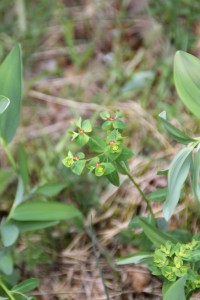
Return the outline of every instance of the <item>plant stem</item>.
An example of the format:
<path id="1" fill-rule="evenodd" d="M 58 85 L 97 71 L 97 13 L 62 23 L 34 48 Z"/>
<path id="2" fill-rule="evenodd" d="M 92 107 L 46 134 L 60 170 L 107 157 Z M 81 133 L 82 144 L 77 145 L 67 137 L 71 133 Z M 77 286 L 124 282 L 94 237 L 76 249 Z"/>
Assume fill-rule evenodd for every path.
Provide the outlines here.
<path id="1" fill-rule="evenodd" d="M 126 174 L 129 178 L 130 180 L 136 188 L 140 194 L 143 200 L 146 202 L 147 208 L 152 216 L 154 217 L 154 214 L 152 209 L 149 203 L 149 201 L 142 190 L 141 189 L 139 185 L 134 179 L 130 173 L 127 169 L 127 168 L 123 166 L 120 162 L 116 162 L 120 167 Z"/>
<path id="2" fill-rule="evenodd" d="M 16 300 L 14 296 L 12 294 L 7 288 L 4 284 L 0 278 L 0 285 L 7 295 L 11 300 Z"/>

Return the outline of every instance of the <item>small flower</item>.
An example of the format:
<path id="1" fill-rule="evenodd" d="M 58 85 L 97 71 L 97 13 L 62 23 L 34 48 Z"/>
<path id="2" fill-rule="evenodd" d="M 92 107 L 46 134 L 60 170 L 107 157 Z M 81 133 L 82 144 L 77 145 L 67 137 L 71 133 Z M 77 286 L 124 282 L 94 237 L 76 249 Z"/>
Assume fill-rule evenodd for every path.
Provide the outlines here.
<path id="1" fill-rule="evenodd" d="M 176 268 L 179 269 L 183 266 L 183 262 L 181 258 L 180 257 L 176 257 L 175 255 L 174 259 L 174 263 Z"/>
<path id="2" fill-rule="evenodd" d="M 72 153 L 69 151 L 68 154 L 68 156 L 63 159 L 62 162 L 67 168 L 71 168 L 72 164 L 73 166 L 74 160 Z"/>
<path id="3" fill-rule="evenodd" d="M 101 177 L 99 176 L 107 175 L 111 173 L 115 170 L 115 168 L 113 164 L 109 162 L 100 162 L 100 161 L 99 157 L 96 157 L 92 159 L 91 160 L 87 166 L 90 171 L 89 172 L 89 173 L 94 172 L 96 176 Z"/>
<path id="4" fill-rule="evenodd" d="M 167 256 L 171 256 L 173 253 L 173 245 L 170 241 L 166 241 L 168 242 L 164 245 L 161 245 L 160 248 L 160 250 L 166 254 Z"/>
<path id="5" fill-rule="evenodd" d="M 92 127 L 90 122 L 91 121 L 87 120 L 82 121 L 81 117 L 78 121 L 79 122 L 75 122 L 75 124 L 78 128 L 77 132 L 75 131 L 69 131 L 69 133 L 72 137 L 72 140 L 76 140 L 77 142 L 80 146 L 84 146 L 89 140 L 89 136 L 86 134 L 89 133 L 92 131 Z"/>
<path id="6" fill-rule="evenodd" d="M 161 269 L 161 270 L 164 277 L 165 277 L 170 281 L 175 281 L 176 279 L 176 275 L 174 271 L 174 268 L 170 266 L 166 266 Z"/>
<path id="7" fill-rule="evenodd" d="M 71 168 L 72 172 L 78 175 L 80 175 L 82 172 L 85 166 L 86 160 L 84 160 L 85 156 L 84 153 L 81 152 L 77 153 L 74 157 L 73 154 L 72 155 L 71 151 L 69 151 L 67 157 L 65 157 L 62 161 L 64 165 L 68 168 Z"/>
<path id="8" fill-rule="evenodd" d="M 159 249 L 155 251 L 154 256 L 154 262 L 157 267 L 162 267 L 168 265 L 169 261 L 164 253 Z"/>
<path id="9" fill-rule="evenodd" d="M 102 124 L 102 129 L 107 130 L 118 129 L 123 130 L 126 126 L 119 118 L 123 117 L 123 113 L 117 111 L 115 115 L 116 116 L 111 116 L 110 113 L 106 112 L 102 112 L 100 115 L 101 118 L 106 121 Z"/>

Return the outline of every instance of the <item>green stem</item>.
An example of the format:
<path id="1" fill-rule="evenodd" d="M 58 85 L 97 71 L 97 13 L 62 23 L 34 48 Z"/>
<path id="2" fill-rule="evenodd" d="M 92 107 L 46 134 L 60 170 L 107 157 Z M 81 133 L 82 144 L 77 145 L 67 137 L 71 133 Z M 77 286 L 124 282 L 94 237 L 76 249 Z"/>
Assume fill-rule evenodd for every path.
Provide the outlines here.
<path id="1" fill-rule="evenodd" d="M 142 190 L 141 189 L 140 187 L 136 182 L 132 176 L 129 172 L 126 167 L 123 166 L 120 162 L 116 162 L 120 167 L 126 174 L 129 178 L 130 180 L 133 184 L 140 194 L 143 200 L 146 202 L 147 208 L 153 217 L 154 217 L 154 214 L 152 209 L 149 203 L 149 201 Z"/>
<path id="2" fill-rule="evenodd" d="M 12 166 L 15 171 L 17 171 L 17 166 L 15 161 L 10 151 L 10 150 L 7 145 L 5 141 L 2 140 L 2 142 L 1 140 L 2 146 L 6 154 L 8 159 Z"/>
<path id="3" fill-rule="evenodd" d="M 8 297 L 12 300 L 16 300 L 15 297 L 14 298 L 11 292 L 10 292 L 4 284 L 0 278 L 0 285 Z"/>

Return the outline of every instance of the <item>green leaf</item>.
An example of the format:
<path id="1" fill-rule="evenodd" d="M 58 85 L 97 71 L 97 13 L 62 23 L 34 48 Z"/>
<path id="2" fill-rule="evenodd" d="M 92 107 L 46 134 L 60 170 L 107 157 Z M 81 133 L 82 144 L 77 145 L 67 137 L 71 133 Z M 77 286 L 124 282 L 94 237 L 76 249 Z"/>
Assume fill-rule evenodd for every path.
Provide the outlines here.
<path id="1" fill-rule="evenodd" d="M 112 127 L 112 121 L 106 120 L 108 121 L 105 121 L 102 125 L 102 129 L 105 130 L 110 130 Z"/>
<path id="2" fill-rule="evenodd" d="M 164 296 L 163 300 L 186 300 L 184 289 L 187 277 L 187 275 L 186 275 L 179 279 L 169 287 Z"/>
<path id="3" fill-rule="evenodd" d="M 115 171 L 115 166 L 111 163 L 103 163 L 101 164 L 105 166 L 105 169 L 104 174 L 107 175 Z"/>
<path id="4" fill-rule="evenodd" d="M 183 149 L 176 155 L 171 164 L 168 175 L 168 191 L 166 200 L 163 208 L 163 212 L 166 220 L 169 220 L 179 200 L 180 195 L 183 184 L 185 181 L 188 175 L 191 161 L 191 153 L 193 149 L 194 148 L 188 148 L 188 147 Z"/>
<path id="5" fill-rule="evenodd" d="M 151 70 L 147 70 L 145 71 L 141 71 L 133 74 L 129 81 L 127 81 L 123 87 L 120 90 L 121 93 L 133 92 L 137 91 L 142 90 L 151 83 L 154 77 L 154 72 L 150 71 Z"/>
<path id="6" fill-rule="evenodd" d="M 176 89 L 181 99 L 185 105 L 196 117 L 200 118 L 200 61 L 194 56 L 183 51 L 177 51 L 174 60 L 174 78 Z"/>
<path id="7" fill-rule="evenodd" d="M 1 236 L 2 242 L 5 247 L 8 247 L 14 244 L 16 241 L 19 235 L 19 230 L 17 226 L 12 224 L 8 224 L 4 222 L 3 222 L 0 227 Z"/>
<path id="8" fill-rule="evenodd" d="M 93 150 L 95 152 L 99 153 L 104 152 L 106 145 L 102 138 L 100 138 L 97 136 L 94 136 L 90 137 L 88 145 L 92 151 Z"/>
<path id="9" fill-rule="evenodd" d="M 118 187 L 119 185 L 120 187 L 120 181 L 119 176 L 117 171 L 115 171 L 110 174 L 106 175 L 107 179 L 114 185 Z"/>
<path id="10" fill-rule="evenodd" d="M 54 226 L 58 224 L 60 222 L 58 221 L 25 221 L 17 221 L 13 220 L 8 223 L 10 223 L 16 225 L 21 233 L 31 231 L 39 230 Z"/>
<path id="11" fill-rule="evenodd" d="M 73 205 L 68 205 L 63 203 L 53 202 L 32 201 L 30 202 L 25 202 L 21 204 L 22 205 L 16 207 L 12 214 L 11 218 L 18 221 L 56 221 L 74 218 L 75 217 L 80 217 L 81 215 L 80 211 L 76 209 Z"/>
<path id="12" fill-rule="evenodd" d="M 28 186 L 29 182 L 29 177 L 28 164 L 27 155 L 23 144 L 19 144 L 18 149 L 18 153 L 19 169 L 19 174 L 21 175 L 25 189 Z"/>
<path id="13" fill-rule="evenodd" d="M 169 171 L 168 169 L 164 170 L 161 170 L 157 172 L 157 175 L 162 175 L 167 176 Z"/>
<path id="14" fill-rule="evenodd" d="M 79 134 L 76 139 L 77 142 L 80 147 L 81 147 L 88 143 L 89 139 L 89 136 L 85 134 Z"/>
<path id="15" fill-rule="evenodd" d="M 86 162 L 86 160 L 80 160 L 76 162 L 72 165 L 71 169 L 72 171 L 72 172 L 78 175 L 82 175 L 81 174 L 85 166 Z"/>
<path id="16" fill-rule="evenodd" d="M 1 250 L 0 251 L 0 271 L 2 271 L 5 275 L 9 275 L 8 276 L 12 274 L 13 270 L 13 261 L 12 257 L 10 253 L 7 249 L 3 249 Z"/>
<path id="17" fill-rule="evenodd" d="M 7 109 L 10 104 L 10 101 L 7 97 L 0 95 L 0 114 L 1 114 Z"/>
<path id="18" fill-rule="evenodd" d="M 184 243 L 188 243 L 191 242 L 192 236 L 191 232 L 187 231 L 189 230 L 179 229 L 174 229 L 172 230 L 166 230 L 166 233 L 170 236 L 175 238 L 180 242 L 186 244 Z"/>
<path id="19" fill-rule="evenodd" d="M 167 291 L 171 286 L 173 283 L 172 281 L 165 280 L 162 287 L 162 291 L 163 297 L 165 295 Z"/>
<path id="20" fill-rule="evenodd" d="M 36 278 L 32 278 L 25 280 L 22 282 L 14 286 L 11 291 L 16 292 L 23 293 L 27 293 L 33 290 L 39 286 L 40 280 Z"/>
<path id="21" fill-rule="evenodd" d="M 87 118 L 87 120 L 84 120 L 82 123 L 81 128 L 86 132 L 91 132 L 92 131 L 92 127 L 90 122 Z"/>
<path id="22" fill-rule="evenodd" d="M 163 112 L 159 114 L 159 116 L 161 119 L 163 123 L 166 130 L 171 137 L 176 141 L 181 144 L 188 144 L 192 142 L 197 141 L 195 139 L 190 137 L 186 134 L 171 124 L 166 120 L 166 113 L 164 110 Z"/>
<path id="23" fill-rule="evenodd" d="M 13 169 L 0 169 L 0 195 L 5 191 L 8 186 L 12 181 L 14 177 L 14 174 Z"/>
<path id="24" fill-rule="evenodd" d="M 111 140 L 112 141 L 116 142 L 117 140 L 118 135 L 119 133 L 117 129 L 114 130 L 107 136 L 106 141 L 108 144 Z"/>
<path id="25" fill-rule="evenodd" d="M 62 190 L 66 188 L 66 184 L 62 183 L 49 183 L 38 187 L 34 192 L 35 194 L 39 194 L 43 195 L 47 197 L 52 197 L 58 195 Z"/>
<path id="26" fill-rule="evenodd" d="M 121 129 L 122 130 L 126 128 L 126 127 L 125 123 L 120 120 L 114 120 L 113 123 L 113 127 L 117 129 Z"/>
<path id="27" fill-rule="evenodd" d="M 198 149 L 194 156 L 194 160 L 192 164 L 193 169 L 192 172 L 192 186 L 193 192 L 195 196 L 199 203 L 200 203 L 200 187 L 199 182 L 200 166 L 200 149 Z"/>
<path id="28" fill-rule="evenodd" d="M 22 67 L 21 50 L 18 44 L 8 55 L 0 66 L 0 94 L 5 96 L 10 99 L 10 104 L 8 108 L 5 112 L 0 119 L 0 134 L 6 143 L 10 143 L 14 136 L 19 122 L 20 116 L 21 107 L 22 89 Z"/>
<path id="29" fill-rule="evenodd" d="M 125 161 L 133 157 L 134 155 L 134 154 L 131 149 L 130 149 L 127 147 L 123 146 L 122 148 L 122 152 L 120 154 L 117 159 L 119 161 Z"/>
<path id="30" fill-rule="evenodd" d="M 188 258 L 184 258 L 184 260 L 194 263 L 200 262 L 200 251 L 199 250 L 195 250 L 195 251 L 190 252 L 190 256 Z"/>
<path id="31" fill-rule="evenodd" d="M 110 116 L 110 113 L 106 112 L 102 112 L 101 111 L 100 116 L 103 120 L 107 120 Z"/>
<path id="32" fill-rule="evenodd" d="M 147 195 L 148 200 L 154 202 L 164 202 L 166 199 L 167 194 L 168 190 L 167 188 L 160 188 L 162 189 L 157 189 L 157 190 L 152 192 Z"/>
<path id="33" fill-rule="evenodd" d="M 14 204 L 13 202 L 13 207 L 15 207 L 19 205 L 23 200 L 24 190 L 23 180 L 22 180 L 21 176 L 19 176 L 18 181 L 17 191 L 15 197 Z"/>
<path id="34" fill-rule="evenodd" d="M 156 247 L 160 247 L 160 245 L 165 244 L 168 240 L 172 242 L 172 243 L 176 243 L 178 242 L 175 238 L 171 237 L 163 232 L 162 232 L 156 228 L 156 227 L 152 225 L 144 219 L 143 218 L 139 218 L 139 222 L 141 227 L 142 227 L 144 232 L 147 237 Z"/>
<path id="35" fill-rule="evenodd" d="M 127 171 L 130 171 L 129 166 L 127 161 L 120 161 L 120 165 L 117 164 L 117 169 L 120 174 L 127 175 Z"/>
<path id="36" fill-rule="evenodd" d="M 135 252 L 137 253 L 130 254 L 126 256 L 121 257 L 117 259 L 117 265 L 135 264 L 147 264 L 152 262 L 153 260 L 153 254 L 149 252 Z"/>

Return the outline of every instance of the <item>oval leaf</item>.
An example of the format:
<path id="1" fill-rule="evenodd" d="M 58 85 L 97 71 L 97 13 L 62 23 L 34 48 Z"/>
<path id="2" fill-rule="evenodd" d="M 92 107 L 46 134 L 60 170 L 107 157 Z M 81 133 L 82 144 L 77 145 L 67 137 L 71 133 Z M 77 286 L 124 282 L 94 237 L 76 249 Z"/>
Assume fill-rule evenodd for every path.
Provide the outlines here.
<path id="1" fill-rule="evenodd" d="M 76 209 L 73 205 L 68 205 L 63 203 L 53 202 L 31 201 L 33 202 L 26 202 L 16 207 L 12 214 L 12 219 L 19 221 L 55 221 L 68 219 L 76 217 L 80 217 L 81 215 L 80 211 Z"/>
<path id="2" fill-rule="evenodd" d="M 200 60 L 195 57 L 194 56 L 183 51 L 178 51 L 175 56 L 174 63 L 174 77 L 176 89 L 181 99 L 185 105 L 196 117 L 200 118 Z"/>
<path id="3" fill-rule="evenodd" d="M 7 247 L 8 247 L 14 244 L 16 241 L 19 235 L 19 230 L 17 226 L 9 224 L 3 223 L 2 223 L 0 228 L 2 241 L 4 246 Z"/>
<path id="4" fill-rule="evenodd" d="M 16 285 L 12 288 L 12 292 L 13 291 L 21 293 L 27 293 L 33 290 L 38 287 L 40 282 L 39 279 L 35 278 L 32 278 L 25 280 L 22 282 Z"/>

